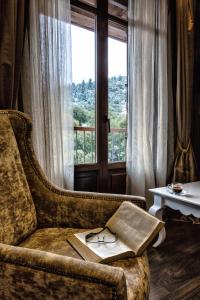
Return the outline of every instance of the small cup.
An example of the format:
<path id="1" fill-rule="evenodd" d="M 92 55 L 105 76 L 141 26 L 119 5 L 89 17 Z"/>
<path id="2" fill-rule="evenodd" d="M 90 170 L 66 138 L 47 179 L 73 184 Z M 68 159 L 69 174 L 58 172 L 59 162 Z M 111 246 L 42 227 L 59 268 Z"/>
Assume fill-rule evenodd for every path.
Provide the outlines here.
<path id="1" fill-rule="evenodd" d="M 183 191 L 183 187 L 182 183 L 172 183 L 168 185 L 168 188 L 174 192 L 174 193 L 178 193 L 178 194 L 182 192 Z"/>

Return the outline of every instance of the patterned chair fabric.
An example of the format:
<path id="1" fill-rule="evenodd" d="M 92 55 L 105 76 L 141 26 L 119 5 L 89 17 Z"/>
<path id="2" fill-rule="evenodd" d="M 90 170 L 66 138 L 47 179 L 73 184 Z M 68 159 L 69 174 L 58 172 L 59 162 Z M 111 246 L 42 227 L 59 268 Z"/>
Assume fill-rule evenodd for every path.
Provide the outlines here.
<path id="1" fill-rule="evenodd" d="M 0 242 L 8 244 L 15 245 L 21 240 L 32 233 L 36 228 L 37 224 L 35 207 L 32 198 L 26 178 L 22 166 L 20 156 L 13 131 L 9 119 L 7 115 L 1 115 L 0 126 L 0 221 Z"/>
<path id="2" fill-rule="evenodd" d="M 85 229 L 103 226 L 125 199 L 145 209 L 146 205 L 145 200 L 140 197 L 68 191 L 58 188 L 49 182 L 40 167 L 34 153 L 31 140 L 31 122 L 28 116 L 17 111 L 0 111 L 0 284 L 0 300 L 31 299 L 72 299 L 76 300 L 83 299 L 108 300 L 113 299 L 126 300 L 139 300 L 148 299 L 149 291 L 149 267 L 146 253 L 139 257 L 121 260 L 104 265 L 95 263 L 85 262 L 69 245 L 66 240 L 66 234 L 73 232 L 78 232 Z"/>

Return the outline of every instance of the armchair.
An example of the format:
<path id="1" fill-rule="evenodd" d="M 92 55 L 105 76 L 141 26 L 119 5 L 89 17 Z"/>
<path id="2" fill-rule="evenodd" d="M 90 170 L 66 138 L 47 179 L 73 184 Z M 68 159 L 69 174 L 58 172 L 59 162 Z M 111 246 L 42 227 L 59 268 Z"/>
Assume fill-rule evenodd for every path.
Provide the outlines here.
<path id="1" fill-rule="evenodd" d="M 31 140 L 31 122 L 28 116 L 17 111 L 0 111 L 0 296 L 0 300 L 33 299 L 78 299 L 90 299 L 107 300 L 112 299 L 127 300 L 139 300 L 148 299 L 149 289 L 149 268 L 146 252 L 140 257 L 119 260 L 106 265 L 86 262 L 70 247 L 66 240 L 66 234 L 99 226 L 103 226 L 124 200 L 130 201 L 145 209 L 146 205 L 145 200 L 140 197 L 69 191 L 57 187 L 49 182 L 40 167 L 34 153 Z"/>

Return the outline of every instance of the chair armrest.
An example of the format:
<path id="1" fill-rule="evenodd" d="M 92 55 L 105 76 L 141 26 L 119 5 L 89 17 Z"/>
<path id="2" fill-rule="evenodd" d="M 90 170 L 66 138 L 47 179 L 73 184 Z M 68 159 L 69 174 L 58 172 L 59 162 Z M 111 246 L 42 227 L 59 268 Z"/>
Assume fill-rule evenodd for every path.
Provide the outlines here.
<path id="1" fill-rule="evenodd" d="M 48 197 L 46 192 L 41 199 L 34 197 L 37 214 L 38 226 L 41 227 L 58 227 L 62 226 L 65 227 L 88 228 L 102 227 L 114 213 L 118 208 L 123 201 L 129 201 L 139 206 L 144 209 L 146 209 L 146 200 L 142 197 L 130 196 L 124 195 L 102 194 L 98 193 L 82 192 L 68 191 L 61 189 L 55 187 L 55 188 L 48 192 Z"/>
<path id="2" fill-rule="evenodd" d="M 126 283 L 123 271 L 119 268 L 93 263 L 83 261 L 76 259 L 41 251 L 0 244 L 0 299 L 32 299 L 32 297 L 35 299 L 82 299 L 118 299 L 123 300 L 127 299 Z"/>
<path id="3" fill-rule="evenodd" d="M 6 111 L 8 112 L 15 135 L 22 160 L 23 166 L 30 189 L 36 207 L 38 224 L 39 227 L 55 227 L 57 226 L 70 227 L 91 228 L 99 226 L 103 226 L 123 201 L 127 200 L 138 205 L 143 208 L 146 208 L 146 204 L 144 198 L 140 197 L 115 195 L 110 195 L 94 193 L 78 192 L 74 192 L 68 191 L 58 188 L 49 181 L 40 167 L 33 148 L 31 135 L 32 127 L 30 119 L 27 115 L 16 111 Z"/>

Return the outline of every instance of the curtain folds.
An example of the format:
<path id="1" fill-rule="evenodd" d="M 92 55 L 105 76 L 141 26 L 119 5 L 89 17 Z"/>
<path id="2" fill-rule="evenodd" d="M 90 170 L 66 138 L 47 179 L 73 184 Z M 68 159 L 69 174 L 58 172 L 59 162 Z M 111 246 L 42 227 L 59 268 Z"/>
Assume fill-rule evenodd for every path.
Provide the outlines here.
<path id="1" fill-rule="evenodd" d="M 71 35 L 70 12 L 70 0 L 35 0 L 30 2 L 30 22 L 29 31 L 26 38 L 23 73 L 23 86 L 22 86 L 24 106 L 24 110 L 31 115 L 33 123 L 33 136 L 35 149 L 39 160 L 47 176 L 51 180 L 59 186 L 69 189 L 73 188 L 74 169 L 73 164 L 73 116 L 71 96 Z"/>
<path id="2" fill-rule="evenodd" d="M 0 109 L 17 109 L 17 101 L 20 78 L 21 69 L 22 65 L 22 56 L 24 37 L 24 33 L 26 4 L 26 0 L 0 0 Z"/>
<path id="3" fill-rule="evenodd" d="M 198 174 L 197 175 L 199 180 L 200 176 L 200 142 L 199 144 L 200 138 L 200 100 L 199 102 L 200 96 L 200 2 L 196 0 L 195 13 L 195 36 L 194 47 L 195 51 L 194 56 L 194 70 L 193 91 L 193 97 L 192 118 L 192 140 L 194 148 L 195 158 L 195 162 L 196 160 Z"/>
<path id="4" fill-rule="evenodd" d="M 132 194 L 146 196 L 148 189 L 157 186 L 162 186 L 166 184 L 168 159 L 168 144 L 173 145 L 173 122 L 169 122 L 173 114 L 172 95 L 171 90 L 168 92 L 171 87 L 170 79 L 171 81 L 171 68 L 169 68 L 167 35 L 168 19 L 168 7 L 167 0 L 160 1 L 154 0 L 135 0 L 129 2 L 129 30 L 128 43 L 129 75 L 129 91 L 128 124 L 127 161 L 127 193 Z M 173 159 L 171 155 L 169 159 Z"/>
<path id="5" fill-rule="evenodd" d="M 190 182 L 196 180 L 196 167 L 192 144 L 191 141 L 191 118 L 192 104 L 194 57 L 194 10 L 195 0 L 176 0 L 176 8 L 177 16 L 176 14 L 177 30 L 177 74 L 176 97 L 176 110 L 177 132 L 177 137 L 174 166 L 173 175 L 173 181 Z"/>

